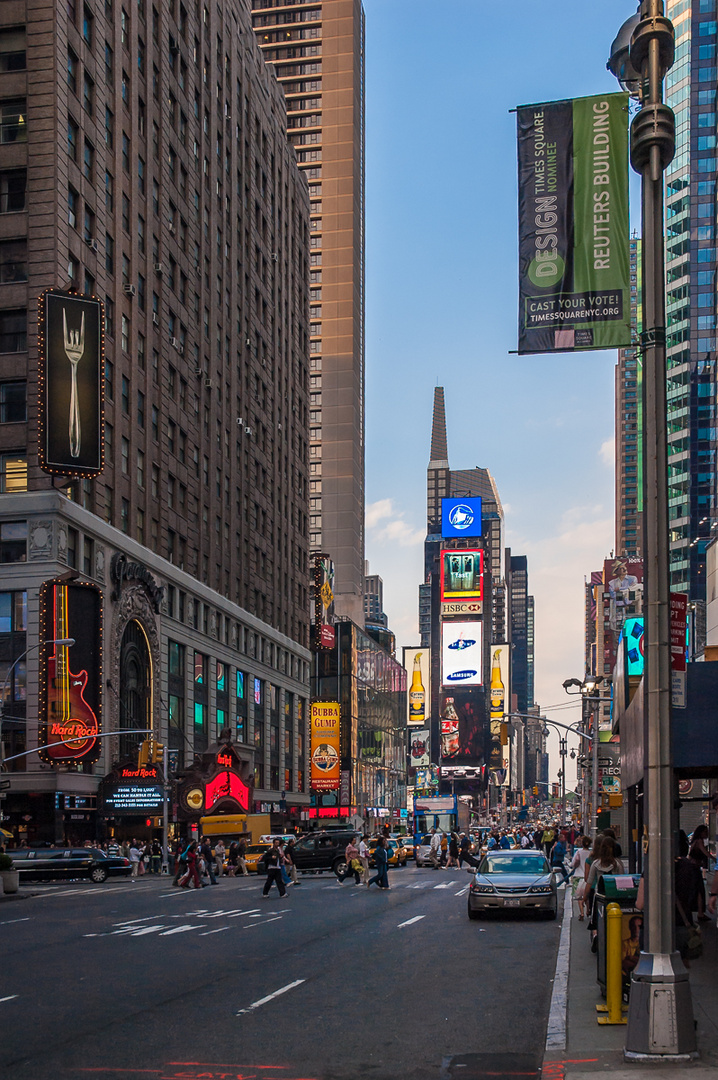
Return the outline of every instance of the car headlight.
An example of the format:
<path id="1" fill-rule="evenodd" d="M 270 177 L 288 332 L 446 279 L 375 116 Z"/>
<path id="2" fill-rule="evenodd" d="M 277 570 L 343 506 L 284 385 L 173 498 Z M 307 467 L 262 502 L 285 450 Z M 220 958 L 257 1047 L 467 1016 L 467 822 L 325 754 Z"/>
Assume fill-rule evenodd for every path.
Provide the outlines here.
<path id="1" fill-rule="evenodd" d="M 546 894 L 550 893 L 554 890 L 551 885 L 543 885 L 541 886 L 532 886 L 529 890 L 530 893 L 537 894 Z"/>
<path id="2" fill-rule="evenodd" d="M 471 891 L 475 893 L 486 894 L 490 894 L 495 892 L 494 887 L 490 885 L 485 885 L 473 883 L 470 887 Z"/>

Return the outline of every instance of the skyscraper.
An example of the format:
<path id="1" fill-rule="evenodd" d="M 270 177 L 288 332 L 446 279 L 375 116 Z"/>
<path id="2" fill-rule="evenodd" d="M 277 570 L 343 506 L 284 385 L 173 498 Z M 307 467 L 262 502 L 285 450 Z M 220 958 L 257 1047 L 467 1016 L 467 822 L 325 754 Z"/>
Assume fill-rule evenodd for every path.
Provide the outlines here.
<path id="1" fill-rule="evenodd" d="M 361 0 L 318 0 L 314 4 L 253 0 L 253 25 L 266 61 L 272 64 L 287 99 L 289 136 L 308 181 L 311 204 L 310 312 L 310 547 L 328 553 L 335 563 L 335 601 L 337 614 L 349 616 L 359 625 L 363 625 L 364 545 L 364 14 Z"/>
<path id="2" fill-rule="evenodd" d="M 637 345 L 640 325 L 640 242 L 636 237 L 630 240 L 631 318 L 635 346 L 619 349 L 615 375 L 615 554 L 633 559 L 642 558 L 643 544 L 642 465 L 642 402 L 641 398 L 642 364 Z"/>
<path id="3" fill-rule="evenodd" d="M 667 372 L 670 542 L 670 581 L 672 590 L 688 592 L 692 601 L 705 602 L 705 548 L 716 533 L 716 388 L 716 40 L 717 29 L 715 0 L 668 0 L 665 13 L 674 21 L 676 40 L 675 63 L 666 78 L 666 98 L 676 115 L 676 154 L 666 173 Z"/>
<path id="4" fill-rule="evenodd" d="M 534 704 L 534 597 L 528 592 L 528 562 L 526 556 L 513 556 L 508 548 L 506 554 L 507 578 L 507 599 L 509 630 L 509 640 L 511 647 L 511 691 L 516 703 L 516 710 L 525 715 Z"/>

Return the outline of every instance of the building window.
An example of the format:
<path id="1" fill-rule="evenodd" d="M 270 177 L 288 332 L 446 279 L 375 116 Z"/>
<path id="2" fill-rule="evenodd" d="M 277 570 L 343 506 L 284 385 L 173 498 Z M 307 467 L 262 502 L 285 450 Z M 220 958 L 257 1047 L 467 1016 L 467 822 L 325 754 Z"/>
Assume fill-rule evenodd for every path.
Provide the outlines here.
<path id="1" fill-rule="evenodd" d="M 19 98 L 6 100 L 0 103 L 0 142 L 4 144 L 23 143 L 27 141 L 26 99 Z"/>
<path id="2" fill-rule="evenodd" d="M 0 526 L 0 563 L 22 562 L 26 561 L 27 537 L 28 533 L 26 521 L 18 522 L 3 522 Z"/>
<path id="3" fill-rule="evenodd" d="M 7 284 L 27 281 L 27 240 L 10 240 L 0 242 L 0 284 Z"/>
<path id="4" fill-rule="evenodd" d="M 73 161 L 77 162 L 79 130 L 79 126 L 72 118 L 68 118 L 67 131 L 68 155 Z"/>
<path id="5" fill-rule="evenodd" d="M 26 400 L 27 396 L 26 381 L 0 382 L 0 423 L 7 423 L 24 422 L 27 418 Z"/>
<path id="6" fill-rule="evenodd" d="M 86 139 L 84 140 L 83 163 L 83 175 L 88 180 L 92 182 L 94 170 L 94 149 L 90 141 Z"/>
<path id="7" fill-rule="evenodd" d="M 27 593 L 23 591 L 15 591 L 13 592 L 0 592 L 0 634 L 25 632 L 27 628 Z"/>
<path id="8" fill-rule="evenodd" d="M 26 33 L 24 28 L 0 30 L 0 72 L 11 72 L 26 70 Z"/>
<path id="9" fill-rule="evenodd" d="M 83 107 L 88 116 L 92 116 L 94 107 L 94 85 L 93 81 L 89 75 L 85 72 L 83 79 Z"/>
<path id="10" fill-rule="evenodd" d="M 67 84 L 73 93 L 77 92 L 78 58 L 71 49 L 68 49 L 67 64 Z"/>
<path id="11" fill-rule="evenodd" d="M 0 171 L 0 210 L 2 214 L 21 211 L 25 210 L 26 200 L 26 183 L 27 175 L 25 169 Z"/>
<path id="12" fill-rule="evenodd" d="M 14 309 L 10 310 L 0 311 L 0 354 L 20 352 L 26 351 L 27 345 L 27 313 L 25 309 Z"/>

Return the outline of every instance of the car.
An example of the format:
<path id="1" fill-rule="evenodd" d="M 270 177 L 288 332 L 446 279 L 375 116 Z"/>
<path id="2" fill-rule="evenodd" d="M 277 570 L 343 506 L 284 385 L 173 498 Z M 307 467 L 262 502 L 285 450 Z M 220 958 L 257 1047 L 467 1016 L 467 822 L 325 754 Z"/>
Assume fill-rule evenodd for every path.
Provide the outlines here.
<path id="1" fill-rule="evenodd" d="M 272 844 L 264 842 L 246 846 L 245 858 L 247 869 L 251 874 L 253 872 L 266 874 L 266 864 L 262 859 L 271 848 Z"/>
<path id="2" fill-rule="evenodd" d="M 351 839 L 357 846 L 362 833 L 352 830 L 332 830 L 306 834 L 295 843 L 293 850 L 293 858 L 297 870 L 301 873 L 331 871 L 338 875 L 344 874 L 346 870 L 345 848 Z"/>
<path id="3" fill-rule="evenodd" d="M 120 856 L 110 856 L 95 848 L 24 848 L 10 851 L 14 867 L 19 871 L 19 882 L 63 880 L 78 878 L 86 878 L 97 884 L 104 883 L 109 877 L 126 876 L 131 875 L 131 864 L 127 858 Z"/>
<path id="4" fill-rule="evenodd" d="M 429 857 L 431 838 L 431 833 L 421 835 L 419 844 L 415 846 L 415 857 L 417 867 L 433 866 Z"/>
<path id="5" fill-rule="evenodd" d="M 474 875 L 468 894 L 468 917 L 473 920 L 490 911 L 516 910 L 536 912 L 550 919 L 556 919 L 558 907 L 556 879 L 545 855 L 538 851 L 515 849 L 486 852 L 475 871 L 468 871 Z"/>
<path id="6" fill-rule="evenodd" d="M 388 854 L 388 865 L 391 867 L 406 866 L 408 855 L 407 850 L 399 838 L 389 836 L 388 841 L 389 841 Z M 370 867 L 375 867 L 374 854 L 379 838 L 373 838 L 369 840 L 369 863 Z"/>

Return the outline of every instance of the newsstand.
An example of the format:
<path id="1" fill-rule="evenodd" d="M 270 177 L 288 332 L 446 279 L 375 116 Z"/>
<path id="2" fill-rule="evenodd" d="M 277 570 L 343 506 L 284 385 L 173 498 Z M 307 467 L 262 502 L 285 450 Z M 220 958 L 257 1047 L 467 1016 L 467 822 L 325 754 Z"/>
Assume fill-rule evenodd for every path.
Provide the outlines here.
<path id="1" fill-rule="evenodd" d="M 621 942 L 621 963 L 625 995 L 630 984 L 631 972 L 638 962 L 642 938 L 641 933 L 643 914 L 636 906 L 637 894 L 641 875 L 601 875 L 598 881 L 594 901 L 596 908 L 596 920 L 598 947 L 597 952 L 597 979 L 602 995 L 606 997 L 606 966 L 607 924 L 606 910 L 609 903 L 617 903 L 621 909 L 622 915 Z"/>

